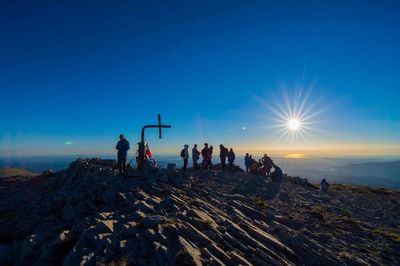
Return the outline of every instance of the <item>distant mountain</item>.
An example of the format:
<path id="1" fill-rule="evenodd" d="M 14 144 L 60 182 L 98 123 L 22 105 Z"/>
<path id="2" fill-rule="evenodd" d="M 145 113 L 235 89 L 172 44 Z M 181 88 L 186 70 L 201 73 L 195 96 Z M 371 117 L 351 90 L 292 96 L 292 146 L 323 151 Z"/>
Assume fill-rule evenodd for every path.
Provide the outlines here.
<path id="1" fill-rule="evenodd" d="M 0 176 L 22 176 L 29 177 L 38 175 L 38 174 L 28 171 L 22 168 L 10 167 L 1 167 L 0 170 Z"/>
<path id="2" fill-rule="evenodd" d="M 349 164 L 345 166 L 341 167 L 337 169 L 337 173 L 345 175 L 357 176 L 361 176 L 366 177 L 364 176 L 377 177 L 387 177 L 392 179 L 396 179 L 400 178 L 400 161 L 393 161 L 391 162 L 373 162 L 354 164 Z"/>

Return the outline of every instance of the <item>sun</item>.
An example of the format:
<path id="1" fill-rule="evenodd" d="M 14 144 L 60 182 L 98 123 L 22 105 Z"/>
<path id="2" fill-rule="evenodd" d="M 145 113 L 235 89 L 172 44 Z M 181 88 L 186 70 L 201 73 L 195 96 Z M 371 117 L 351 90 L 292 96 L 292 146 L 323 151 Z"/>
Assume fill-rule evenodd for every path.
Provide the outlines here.
<path id="1" fill-rule="evenodd" d="M 301 125 L 301 123 L 299 119 L 294 118 L 289 120 L 288 119 L 287 125 L 288 129 L 292 131 L 296 131 L 300 129 Z"/>

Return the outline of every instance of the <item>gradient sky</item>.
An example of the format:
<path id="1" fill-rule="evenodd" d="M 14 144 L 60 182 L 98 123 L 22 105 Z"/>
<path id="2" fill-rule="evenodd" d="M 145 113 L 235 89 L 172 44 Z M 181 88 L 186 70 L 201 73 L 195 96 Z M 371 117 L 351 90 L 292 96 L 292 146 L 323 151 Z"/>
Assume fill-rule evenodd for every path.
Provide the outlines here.
<path id="1" fill-rule="evenodd" d="M 165 131 L 163 140 L 158 140 L 156 130 L 150 131 L 147 138 L 153 151 L 161 153 L 179 153 L 181 145 L 208 142 L 216 146 L 223 143 L 240 151 L 264 151 L 277 154 L 296 153 L 332 155 L 343 154 L 367 154 L 400 155 L 400 5 L 398 1 L 359 1 L 0 1 L 0 88 L 1 102 L 0 125 L 0 156 L 86 153 L 90 154 L 112 153 L 119 134 L 124 132 L 133 147 L 139 139 L 141 125 L 156 122 L 156 113 L 161 113 L 164 121 L 174 127 Z M 286 136 L 278 129 L 280 113 L 285 113 L 305 102 L 302 115 L 307 117 L 302 135 Z"/>

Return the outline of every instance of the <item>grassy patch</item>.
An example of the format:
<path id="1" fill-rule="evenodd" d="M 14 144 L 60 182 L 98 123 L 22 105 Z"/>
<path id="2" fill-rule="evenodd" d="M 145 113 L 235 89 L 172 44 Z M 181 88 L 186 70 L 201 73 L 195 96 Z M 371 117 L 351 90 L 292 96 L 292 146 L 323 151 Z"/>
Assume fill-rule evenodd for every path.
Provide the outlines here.
<path id="1" fill-rule="evenodd" d="M 342 259 L 350 256 L 350 254 L 346 252 L 340 252 L 337 254 L 340 259 Z"/>
<path id="2" fill-rule="evenodd" d="M 203 220 L 199 220 L 199 221 L 202 225 L 204 228 L 205 229 L 211 229 L 214 223 L 211 219 L 201 219 Z"/>
<path id="3" fill-rule="evenodd" d="M 375 194 L 382 195 L 389 195 L 393 194 L 393 192 L 389 190 L 382 188 L 370 188 L 370 191 Z"/>
<path id="4" fill-rule="evenodd" d="M 267 205 L 266 199 L 265 201 L 264 199 L 257 197 L 253 197 L 252 199 L 253 203 L 257 205 L 262 207 L 266 207 Z"/>
<path id="5" fill-rule="evenodd" d="M 338 219 L 338 220 L 348 224 L 352 226 L 352 227 L 357 229 L 361 231 L 361 230 L 365 230 L 364 229 L 359 223 L 357 220 L 350 216 L 340 216 Z"/>
<path id="6" fill-rule="evenodd" d="M 321 214 L 324 214 L 324 210 L 322 206 L 320 205 L 317 205 L 313 206 L 313 211 Z"/>
<path id="7" fill-rule="evenodd" d="M 393 229 L 386 227 L 378 227 L 371 230 L 375 235 L 381 235 L 392 240 L 400 243 L 400 233 L 393 230 Z"/>
<path id="8" fill-rule="evenodd" d="M 163 224 L 162 222 L 159 226 L 162 228 L 166 228 L 172 225 L 177 225 L 182 224 L 182 223 L 175 219 L 170 219 L 166 220 Z"/>
<path id="9" fill-rule="evenodd" d="M 329 186 L 329 190 L 338 191 L 347 191 L 350 193 L 351 193 L 367 194 L 371 192 L 371 188 L 366 186 L 349 185 L 341 184 L 332 184 Z"/>
<path id="10" fill-rule="evenodd" d="M 308 213 L 321 220 L 325 221 L 325 212 L 322 206 L 320 205 L 317 205 L 313 206 L 312 210 L 308 212 Z"/>

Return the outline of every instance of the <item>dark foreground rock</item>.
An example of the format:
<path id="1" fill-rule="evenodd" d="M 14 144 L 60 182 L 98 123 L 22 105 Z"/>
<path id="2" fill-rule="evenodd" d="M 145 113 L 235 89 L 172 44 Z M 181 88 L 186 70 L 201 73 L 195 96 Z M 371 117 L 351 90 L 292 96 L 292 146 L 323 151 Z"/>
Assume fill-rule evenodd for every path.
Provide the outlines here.
<path id="1" fill-rule="evenodd" d="M 49 175 L 44 175 L 18 183 L 0 184 L 0 265 L 260 265 L 330 265 L 334 264 L 353 265 L 399 265 L 400 261 L 400 193 L 396 191 L 361 187 L 334 185 L 330 194 L 322 194 L 303 178 L 285 177 L 282 183 L 274 183 L 265 178 L 237 171 L 223 173 L 218 170 L 183 173 L 172 169 L 163 169 L 150 176 L 131 178 L 118 177 L 114 173 L 115 161 L 92 159 L 74 161 L 67 170 Z"/>

